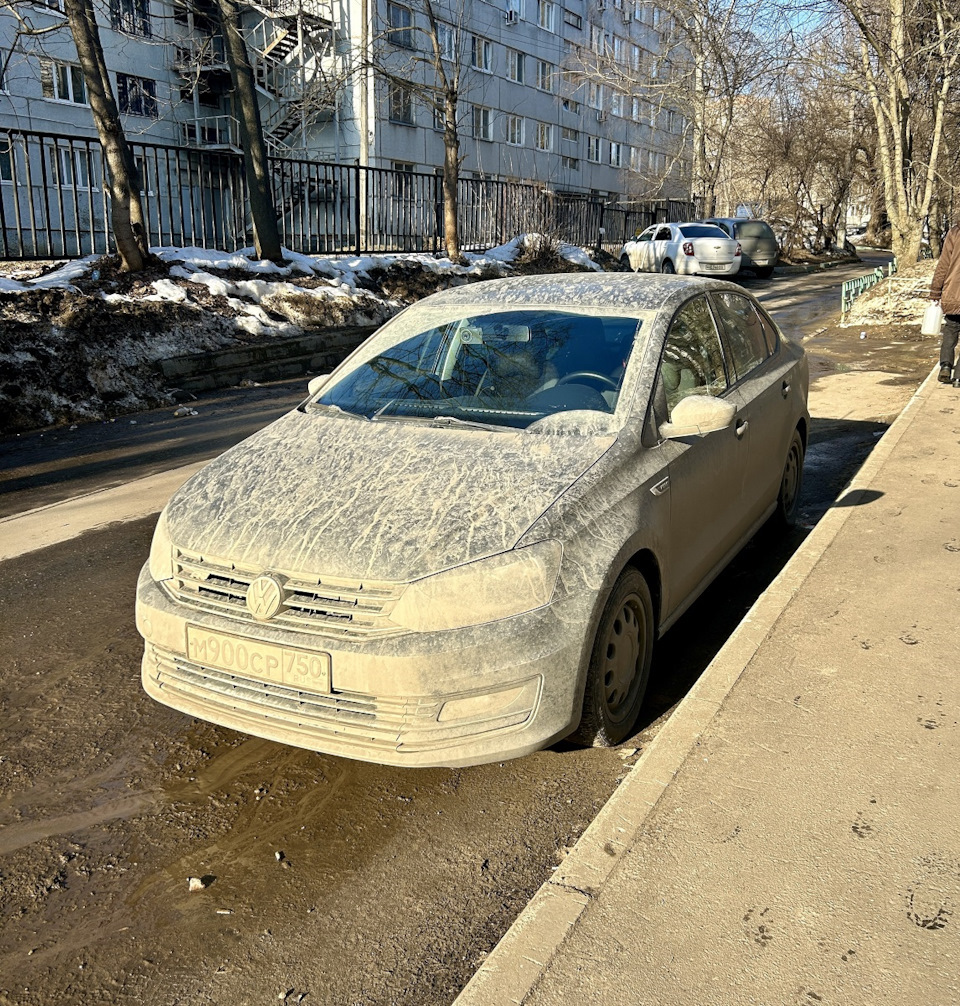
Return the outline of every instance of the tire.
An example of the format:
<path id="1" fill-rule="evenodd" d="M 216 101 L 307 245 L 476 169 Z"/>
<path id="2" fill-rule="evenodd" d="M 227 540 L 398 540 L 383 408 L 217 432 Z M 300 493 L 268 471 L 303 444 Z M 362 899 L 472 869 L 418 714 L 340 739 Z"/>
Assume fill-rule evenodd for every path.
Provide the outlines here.
<path id="1" fill-rule="evenodd" d="M 651 670 L 655 629 L 655 623 L 651 593 L 643 575 L 632 567 L 627 567 L 616 581 L 600 618 L 588 668 L 581 722 L 575 736 L 581 743 L 601 747 L 613 746 L 622 742 L 630 735 L 642 706 Z"/>
<path id="2" fill-rule="evenodd" d="M 627 255 L 622 255 L 620 259 L 620 265 L 621 271 L 634 271 L 631 266 L 630 261 Z"/>
<path id="3" fill-rule="evenodd" d="M 662 264 L 661 269 L 661 273 L 666 274 L 674 274 L 675 270 L 674 266 L 671 260 L 667 259 Z"/>
<path id="4" fill-rule="evenodd" d="M 804 450 L 803 442 L 798 430 L 794 430 L 782 472 L 776 507 L 773 517 L 773 522 L 779 528 L 784 530 L 792 528 L 796 524 L 802 485 Z"/>
<path id="5" fill-rule="evenodd" d="M 769 279 L 774 273 L 774 266 L 768 266 L 766 267 L 759 267 L 755 269 L 756 277 L 763 279 Z"/>

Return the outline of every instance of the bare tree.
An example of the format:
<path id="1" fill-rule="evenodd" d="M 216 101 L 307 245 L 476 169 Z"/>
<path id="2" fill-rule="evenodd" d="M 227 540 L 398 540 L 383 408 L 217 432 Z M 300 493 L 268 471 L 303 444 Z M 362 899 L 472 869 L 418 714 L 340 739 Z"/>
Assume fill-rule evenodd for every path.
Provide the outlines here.
<path id="1" fill-rule="evenodd" d="M 817 9 L 835 15 L 848 42 L 848 86 L 862 92 L 868 99 L 876 127 L 877 165 L 882 181 L 894 252 L 904 263 L 917 260 L 926 220 L 936 194 L 949 102 L 957 90 L 960 53 L 960 24 L 956 0 L 887 0 L 879 5 L 872 0 L 828 0 Z"/>
<path id="2" fill-rule="evenodd" d="M 463 82 L 466 36 L 463 27 L 465 0 L 459 0 L 441 11 L 433 0 L 410 0 L 407 6 L 413 16 L 407 25 L 377 25 L 370 44 L 358 61 L 354 71 L 371 72 L 387 86 L 390 102 L 416 101 L 443 124 L 444 155 L 441 184 L 444 241 L 447 255 L 454 261 L 461 261 L 458 216 L 458 185 L 461 165 L 459 111 Z"/>
<path id="3" fill-rule="evenodd" d="M 686 128 L 669 153 L 674 164 L 693 154 L 692 195 L 702 197 L 705 215 L 712 215 L 716 208 L 717 191 L 738 103 L 760 82 L 772 82 L 779 59 L 774 26 L 777 10 L 764 0 L 663 0 L 656 6 L 659 13 L 648 45 L 638 61 L 621 58 L 603 36 L 595 36 L 593 47 L 576 51 L 567 62 L 567 74 L 572 80 L 603 85 L 630 98 L 638 98 L 656 113 L 681 114 Z M 647 196 L 660 179 L 647 179 Z"/>
<path id="4" fill-rule="evenodd" d="M 241 31 L 241 4 L 236 0 L 216 0 L 224 39 L 226 56 L 230 69 L 238 119 L 253 222 L 256 252 L 259 258 L 280 263 L 283 259 L 277 217 L 273 199 L 267 152 L 255 86 L 254 73 Z"/>
<path id="5" fill-rule="evenodd" d="M 110 83 L 92 0 L 65 0 L 65 15 L 73 37 L 94 121 L 106 162 L 110 194 L 112 231 L 124 271 L 134 272 L 142 270 L 149 252 L 140 193 L 139 171 L 123 130 L 116 101 Z"/>

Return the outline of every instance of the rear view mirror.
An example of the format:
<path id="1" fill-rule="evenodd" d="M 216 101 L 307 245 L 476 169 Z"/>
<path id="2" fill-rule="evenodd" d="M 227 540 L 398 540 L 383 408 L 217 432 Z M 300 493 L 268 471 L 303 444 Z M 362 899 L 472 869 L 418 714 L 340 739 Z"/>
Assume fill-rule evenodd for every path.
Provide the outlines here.
<path id="1" fill-rule="evenodd" d="M 323 374 L 313 377 L 308 383 L 308 394 L 312 396 L 319 392 L 329 378 L 331 374 Z"/>
<path id="2" fill-rule="evenodd" d="M 660 425 L 659 432 L 663 439 L 679 439 L 692 436 L 702 436 L 730 427 L 733 423 L 736 416 L 736 405 L 725 400 L 704 395 L 691 395 L 680 400 L 672 411 L 671 421 Z"/>

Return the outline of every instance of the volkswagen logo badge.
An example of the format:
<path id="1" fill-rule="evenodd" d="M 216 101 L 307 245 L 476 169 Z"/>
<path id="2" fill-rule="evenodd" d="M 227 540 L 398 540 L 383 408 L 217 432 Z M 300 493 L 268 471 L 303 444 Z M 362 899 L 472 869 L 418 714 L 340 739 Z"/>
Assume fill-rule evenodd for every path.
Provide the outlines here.
<path id="1" fill-rule="evenodd" d="M 285 597 L 283 581 L 271 574 L 264 574 L 259 576 L 250 583 L 247 593 L 246 603 L 249 610 L 256 619 L 265 621 L 273 617 L 282 607 Z"/>

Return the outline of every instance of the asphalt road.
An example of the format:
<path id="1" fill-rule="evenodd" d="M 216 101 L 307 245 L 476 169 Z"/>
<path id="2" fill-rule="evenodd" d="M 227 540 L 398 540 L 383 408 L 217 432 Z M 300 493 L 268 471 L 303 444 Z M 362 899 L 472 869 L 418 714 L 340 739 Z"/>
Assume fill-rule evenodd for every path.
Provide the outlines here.
<path id="1" fill-rule="evenodd" d="M 140 642 L 132 623 L 133 584 L 148 547 L 152 519 L 113 526 L 0 564 L 0 710 L 0 1002 L 26 1006 L 75 1003 L 261 1003 L 308 994 L 307 1004 L 448 1004 L 617 785 L 618 780 L 806 533 L 803 525 L 789 538 L 758 537 L 675 627 L 658 649 L 654 678 L 635 738 L 616 750 L 581 750 L 565 745 L 513 762 L 462 770 L 387 769 L 282 747 L 188 719 L 147 699 L 138 686 Z M 174 420 L 167 409 L 105 424 L 26 436 L 2 444 L 5 514 L 208 456 L 290 407 L 302 394 L 302 381 L 268 387 L 224 394 L 196 403 L 201 416 Z M 810 448 L 801 522 L 811 526 L 862 462 L 881 430 L 875 423 L 847 423 Z M 787 311 L 813 328 L 836 313 L 841 279 L 867 271 L 862 266 L 805 277 L 746 282 L 777 315 Z M 203 891 L 188 892 L 189 876 L 202 878 Z"/>

